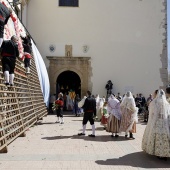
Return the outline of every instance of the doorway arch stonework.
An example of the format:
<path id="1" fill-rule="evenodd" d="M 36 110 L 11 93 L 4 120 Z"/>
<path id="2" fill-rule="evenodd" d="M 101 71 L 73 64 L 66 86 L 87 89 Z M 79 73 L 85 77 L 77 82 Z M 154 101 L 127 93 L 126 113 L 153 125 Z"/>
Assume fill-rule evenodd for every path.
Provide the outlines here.
<path id="1" fill-rule="evenodd" d="M 86 95 L 87 90 L 93 91 L 92 90 L 92 84 L 91 79 L 92 75 L 91 58 L 92 57 L 63 57 L 47 56 L 47 59 L 50 60 L 49 67 L 49 71 L 50 89 L 50 93 L 52 94 L 56 93 L 56 81 L 58 77 L 62 72 L 67 71 L 72 71 L 76 73 L 80 77 L 81 83 L 81 94 L 82 96 Z"/>

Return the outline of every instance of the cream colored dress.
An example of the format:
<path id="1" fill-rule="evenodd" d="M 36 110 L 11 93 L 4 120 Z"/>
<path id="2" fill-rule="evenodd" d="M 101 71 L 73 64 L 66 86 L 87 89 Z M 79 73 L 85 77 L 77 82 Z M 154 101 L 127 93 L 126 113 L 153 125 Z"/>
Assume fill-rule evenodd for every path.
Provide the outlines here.
<path id="1" fill-rule="evenodd" d="M 124 97 L 124 98 L 120 106 L 122 114 L 121 122 L 119 132 L 124 132 L 128 133 L 126 132 L 136 133 L 136 123 L 138 122 L 138 118 L 137 113 L 138 113 L 138 109 L 135 104 L 134 98 L 133 97 L 131 93 L 130 93 L 131 95 L 128 97 Z"/>
<path id="2" fill-rule="evenodd" d="M 150 103 L 149 108 L 149 118 L 148 123 L 144 132 L 143 138 L 142 141 L 142 150 L 151 155 L 154 155 L 162 157 L 170 157 L 170 130 L 169 132 L 170 124 L 170 106 L 168 102 L 164 100 L 166 100 L 166 98 L 162 100 L 158 98 L 156 98 Z"/>
<path id="3" fill-rule="evenodd" d="M 108 121 L 106 130 L 107 132 L 118 133 L 119 131 L 121 117 L 120 104 L 119 100 L 117 100 L 112 94 L 108 101 L 108 105 L 107 109 L 110 116 L 108 117 Z"/>

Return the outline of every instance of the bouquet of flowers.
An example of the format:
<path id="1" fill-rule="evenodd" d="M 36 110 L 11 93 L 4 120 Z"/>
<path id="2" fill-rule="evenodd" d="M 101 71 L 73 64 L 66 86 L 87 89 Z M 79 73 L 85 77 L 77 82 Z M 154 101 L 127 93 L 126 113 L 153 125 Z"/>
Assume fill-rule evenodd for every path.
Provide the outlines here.
<path id="1" fill-rule="evenodd" d="M 110 117 L 109 116 L 108 111 L 107 113 L 107 108 L 105 107 L 103 107 L 103 116 L 106 118 Z"/>
<path id="2" fill-rule="evenodd" d="M 56 100 L 53 104 L 53 105 L 52 109 L 55 110 L 59 108 L 57 107 L 62 107 L 64 104 L 62 100 Z"/>

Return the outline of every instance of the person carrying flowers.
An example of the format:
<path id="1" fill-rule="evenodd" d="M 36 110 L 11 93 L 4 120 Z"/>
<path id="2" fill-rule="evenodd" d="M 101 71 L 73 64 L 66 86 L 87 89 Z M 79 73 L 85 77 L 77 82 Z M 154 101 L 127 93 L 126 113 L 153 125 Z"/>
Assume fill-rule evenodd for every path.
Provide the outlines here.
<path id="1" fill-rule="evenodd" d="M 63 108 L 64 104 L 63 99 L 63 94 L 60 92 L 58 95 L 58 99 L 54 102 L 53 109 L 54 110 L 56 110 L 58 121 L 57 119 L 56 123 L 64 124 L 63 113 Z"/>

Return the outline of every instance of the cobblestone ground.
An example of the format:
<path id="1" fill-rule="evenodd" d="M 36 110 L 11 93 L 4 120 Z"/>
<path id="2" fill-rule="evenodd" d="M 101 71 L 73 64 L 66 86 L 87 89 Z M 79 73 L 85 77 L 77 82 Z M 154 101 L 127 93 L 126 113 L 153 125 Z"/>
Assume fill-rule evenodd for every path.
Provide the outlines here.
<path id="1" fill-rule="evenodd" d="M 73 170 L 78 169 L 97 170 L 101 169 L 104 170 L 108 170 L 112 169 L 116 170 L 125 169 L 123 170 L 148 169 L 160 169 L 164 170 L 166 169 L 170 169 L 170 158 L 166 161 L 157 159 L 155 156 L 151 156 L 142 152 L 141 147 L 141 142 L 143 134 L 146 124 L 139 122 L 137 125 L 137 134 L 135 134 L 135 140 L 125 140 L 123 133 L 119 138 L 115 138 L 111 137 L 111 134 L 107 133 L 100 124 L 99 122 L 95 122 L 96 128 L 96 137 L 92 138 L 88 137 L 88 134 L 91 134 L 91 127 L 89 122 L 87 126 L 86 136 L 79 137 L 77 134 L 81 131 L 82 127 L 82 117 L 76 117 L 67 111 L 64 116 L 65 122 L 63 125 L 55 123 L 57 119 L 55 115 L 49 115 L 43 118 L 43 120 L 33 127 L 29 129 L 26 133 L 26 137 L 20 137 L 18 138 L 8 146 L 8 154 L 0 154 L 0 170 L 48 170 L 63 169 Z"/>

